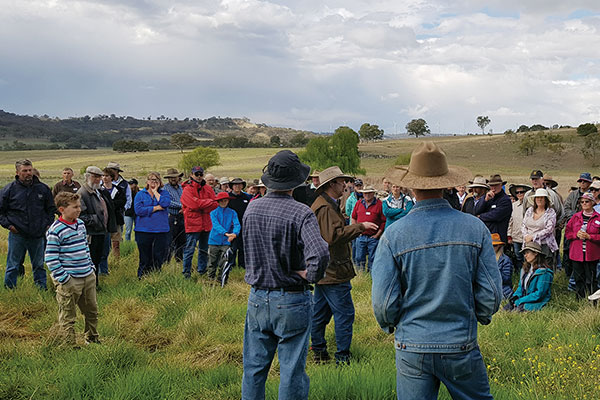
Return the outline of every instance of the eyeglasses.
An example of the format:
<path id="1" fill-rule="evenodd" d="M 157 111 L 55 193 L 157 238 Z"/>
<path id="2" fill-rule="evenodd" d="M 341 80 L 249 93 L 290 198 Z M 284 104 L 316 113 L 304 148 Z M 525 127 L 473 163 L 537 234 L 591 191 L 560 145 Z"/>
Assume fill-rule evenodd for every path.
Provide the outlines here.
<path id="1" fill-rule="evenodd" d="M 195 171 L 194 176 L 199 177 L 199 176 L 203 176 L 204 175 L 200 172 L 196 172 Z"/>
<path id="2" fill-rule="evenodd" d="M 590 191 L 599 191 L 600 189 L 594 188 L 590 188 Z"/>
<path id="3" fill-rule="evenodd" d="M 514 193 L 519 194 L 524 194 L 527 192 L 525 191 L 517 191 Z"/>
<path id="4" fill-rule="evenodd" d="M 580 203 L 582 204 L 587 203 L 591 203 L 591 201 L 589 200 L 581 200 Z"/>

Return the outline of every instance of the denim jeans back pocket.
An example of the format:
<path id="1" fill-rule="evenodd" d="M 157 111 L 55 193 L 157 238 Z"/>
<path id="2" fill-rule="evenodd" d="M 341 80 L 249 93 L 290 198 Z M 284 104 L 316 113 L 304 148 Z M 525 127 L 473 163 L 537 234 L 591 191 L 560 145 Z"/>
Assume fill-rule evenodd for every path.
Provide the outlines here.
<path id="1" fill-rule="evenodd" d="M 278 335 L 285 336 L 295 332 L 300 332 L 308 329 L 310 325 L 311 308 L 310 298 L 308 298 L 304 301 L 287 304 L 276 304 L 276 313 L 277 317 L 276 328 Z"/>
<path id="2" fill-rule="evenodd" d="M 467 353 L 446 354 L 441 357 L 445 376 L 449 379 L 456 381 L 456 380 L 467 379 L 472 375 L 473 369 L 473 354 L 476 350 L 473 350 Z"/>
<path id="3" fill-rule="evenodd" d="M 423 368 L 424 354 L 420 353 L 416 353 L 404 351 L 397 351 L 397 367 L 399 372 L 406 376 L 411 376 L 416 377 L 421 376 L 423 372 Z"/>
<path id="4" fill-rule="evenodd" d="M 261 312 L 260 308 L 261 308 L 259 304 L 249 299 L 247 306 L 247 315 L 246 317 L 247 323 L 251 330 L 255 331 L 260 330 L 261 325 L 260 320 L 261 316 L 260 315 Z M 263 323 L 265 322 L 267 321 L 263 321 Z"/>

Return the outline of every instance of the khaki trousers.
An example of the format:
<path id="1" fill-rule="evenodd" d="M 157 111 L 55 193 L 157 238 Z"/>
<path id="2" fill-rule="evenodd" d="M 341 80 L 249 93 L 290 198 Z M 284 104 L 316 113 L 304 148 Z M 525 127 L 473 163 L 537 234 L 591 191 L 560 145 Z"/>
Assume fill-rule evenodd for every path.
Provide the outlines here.
<path id="1" fill-rule="evenodd" d="M 58 315 L 58 322 L 65 337 L 68 344 L 76 344 L 74 327 L 76 320 L 76 307 L 78 306 L 85 319 L 85 325 L 84 332 L 86 340 L 91 341 L 97 341 L 98 336 L 97 327 L 98 312 L 96 294 L 96 278 L 94 273 L 93 273 L 84 278 L 76 278 L 72 277 L 64 284 L 58 284 L 56 287 L 56 296 L 59 310 Z"/>

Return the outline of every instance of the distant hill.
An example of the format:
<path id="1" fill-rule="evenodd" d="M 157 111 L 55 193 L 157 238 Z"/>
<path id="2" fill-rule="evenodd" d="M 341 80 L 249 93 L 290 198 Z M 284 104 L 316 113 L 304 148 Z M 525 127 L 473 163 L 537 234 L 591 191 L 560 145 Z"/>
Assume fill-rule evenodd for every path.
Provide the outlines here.
<path id="1" fill-rule="evenodd" d="M 180 119 L 161 116 L 155 119 L 139 119 L 128 116 L 105 115 L 74 117 L 64 119 L 52 118 L 46 115 L 40 116 L 19 115 L 0 110 L 0 142 L 4 143 L 4 148 L 18 149 L 24 145 L 23 140 L 30 144 L 49 147 L 82 148 L 110 147 L 116 140 L 139 140 L 165 144 L 171 135 L 178 133 L 187 133 L 197 139 L 207 141 L 229 136 L 242 137 L 255 144 L 268 144 L 273 136 L 278 136 L 283 143 L 299 135 L 307 137 L 314 136 L 313 132 L 296 130 L 291 128 L 273 127 L 263 124 L 252 123 L 248 118 L 212 117 L 207 119 L 191 118 Z"/>

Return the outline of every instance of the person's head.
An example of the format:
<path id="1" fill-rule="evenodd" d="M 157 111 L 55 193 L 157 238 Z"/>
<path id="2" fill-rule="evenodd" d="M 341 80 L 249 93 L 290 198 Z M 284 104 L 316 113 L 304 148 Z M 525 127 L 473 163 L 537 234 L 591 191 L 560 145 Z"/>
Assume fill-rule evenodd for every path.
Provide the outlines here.
<path id="1" fill-rule="evenodd" d="M 216 179 L 214 175 L 209 173 L 207 173 L 204 178 L 207 184 L 212 187 L 215 187 L 216 183 Z"/>
<path id="2" fill-rule="evenodd" d="M 515 197 L 517 200 L 522 201 L 526 192 L 531 189 L 531 187 L 526 185 L 516 184 L 517 185 L 512 185 L 509 187 L 509 191 L 513 197 Z"/>
<path id="3" fill-rule="evenodd" d="M 595 201 L 594 197 L 591 193 L 587 192 L 580 197 L 579 201 L 581 205 L 583 213 L 584 212 L 589 212 L 593 210 L 593 206 L 595 205 Z"/>
<path id="4" fill-rule="evenodd" d="M 217 202 L 220 208 L 225 208 L 228 206 L 230 198 L 228 193 L 226 192 L 221 192 L 217 194 L 216 199 Z"/>
<path id="5" fill-rule="evenodd" d="M 229 182 L 232 189 L 232 192 L 236 194 L 237 195 L 239 195 L 246 186 L 246 182 L 240 178 L 236 178 Z"/>
<path id="6" fill-rule="evenodd" d="M 488 182 L 490 189 L 494 194 L 495 195 L 499 193 L 503 190 L 503 185 L 505 185 L 507 181 L 503 181 L 500 175 L 496 174 L 491 176 L 489 181 Z"/>
<path id="7" fill-rule="evenodd" d="M 319 186 L 321 181 L 319 176 L 320 172 L 316 170 L 312 171 L 314 172 L 308 177 L 311 179 L 312 184 L 316 187 L 318 187 Z"/>
<path id="8" fill-rule="evenodd" d="M 343 195 L 346 181 L 353 179 L 351 176 L 344 174 L 338 166 L 333 166 L 324 170 L 320 173 L 320 177 L 321 183 L 316 189 L 315 194 L 321 194 L 319 193 L 324 192 L 329 196 L 334 199 L 339 199 Z"/>
<path id="9" fill-rule="evenodd" d="M 354 189 L 354 191 L 358 193 L 361 189 L 362 190 L 364 185 L 362 179 L 356 178 L 353 183 Z"/>
<path id="10" fill-rule="evenodd" d="M 80 195 L 76 193 L 66 192 L 59 192 L 54 199 L 57 208 L 60 214 L 64 219 L 68 221 L 72 221 L 78 218 L 81 212 Z"/>
<path id="11" fill-rule="evenodd" d="M 523 269 L 525 273 L 529 272 L 531 268 L 536 269 L 541 266 L 545 266 L 546 263 L 545 258 L 540 245 L 534 242 L 527 242 L 523 244 L 521 252 L 524 258 Z"/>
<path id="12" fill-rule="evenodd" d="M 376 190 L 371 186 L 367 186 L 361 191 L 363 194 L 365 201 L 368 203 L 372 202 L 375 196 Z"/>
<path id="13" fill-rule="evenodd" d="M 532 184 L 533 189 L 537 189 L 545 187 L 544 186 L 543 175 L 542 171 L 538 170 L 533 170 L 530 175 L 530 179 Z"/>
<path id="14" fill-rule="evenodd" d="M 497 257 L 503 253 L 503 249 L 505 244 L 501 239 L 500 235 L 497 233 L 492 233 L 491 236 L 492 240 L 492 244 L 495 250 Z"/>
<path id="15" fill-rule="evenodd" d="M 32 162 L 27 159 L 23 159 L 15 162 L 16 174 L 19 180 L 20 181 L 26 184 L 31 184 L 33 180 L 33 169 Z"/>
<path id="16" fill-rule="evenodd" d="M 118 178 L 120 173 L 124 171 L 120 168 L 120 164 L 116 162 L 112 162 L 112 161 L 108 163 L 106 168 L 112 169 L 115 177 L 115 181 Z"/>
<path id="17" fill-rule="evenodd" d="M 150 189 L 155 190 L 160 189 L 164 186 L 163 185 L 160 173 L 156 172 L 150 172 L 147 176 L 146 190 Z"/>
<path id="18" fill-rule="evenodd" d="M 115 173 L 114 169 L 106 168 L 104 168 L 103 171 L 102 180 L 104 187 L 105 187 L 109 189 L 112 187 L 112 181 L 115 180 Z"/>
<path id="19" fill-rule="evenodd" d="M 535 211 L 539 209 L 545 210 L 552 206 L 551 199 L 547 190 L 542 188 L 538 188 L 535 192 L 529 199 L 530 205 L 532 205 L 534 210 Z"/>
<path id="20" fill-rule="evenodd" d="M 589 188 L 592 182 L 592 178 L 590 173 L 586 172 L 580 174 L 580 176 L 578 180 L 579 188 L 582 192 L 586 192 Z"/>
<path id="21" fill-rule="evenodd" d="M 455 187 L 457 188 L 456 189 L 459 195 L 460 194 L 461 196 L 465 193 L 466 189 L 466 185 L 460 185 Z"/>
<path id="22" fill-rule="evenodd" d="M 230 189 L 229 181 L 230 181 L 228 177 L 223 177 L 219 179 L 219 181 L 220 189 L 224 191 L 229 191 Z"/>
<path id="23" fill-rule="evenodd" d="M 394 184 L 391 185 L 391 192 L 392 194 L 395 198 L 399 198 L 402 193 L 402 187 L 399 185 L 394 183 Z"/>
<path id="24" fill-rule="evenodd" d="M 596 203 L 600 202 L 600 181 L 593 181 L 589 189 L 590 193 L 593 195 L 596 202 Z"/>
<path id="25" fill-rule="evenodd" d="M 392 189 L 391 188 L 392 185 L 390 180 L 388 178 L 384 177 L 382 180 L 382 186 L 383 190 L 389 193 Z"/>
<path id="26" fill-rule="evenodd" d="M 87 184 L 91 189 L 96 190 L 100 188 L 100 183 L 103 175 L 103 171 L 99 168 L 95 166 L 90 166 L 86 168 L 86 172 L 84 176 Z"/>
<path id="27" fill-rule="evenodd" d="M 132 179 L 128 181 L 129 186 L 132 192 L 133 193 L 137 193 L 139 190 L 138 183 L 137 179 L 133 178 Z"/>
<path id="28" fill-rule="evenodd" d="M 474 197 L 479 198 L 485 194 L 490 188 L 488 184 L 487 183 L 487 179 L 480 175 L 476 175 L 472 181 L 470 181 L 470 185 L 468 185 L 468 188 L 473 191 Z"/>
<path id="29" fill-rule="evenodd" d="M 270 159 L 268 163 L 263 169 L 262 181 L 271 191 L 283 193 L 291 193 L 296 187 L 300 186 L 306 182 L 310 171 L 310 167 L 300 161 L 298 155 L 289 150 L 282 150 L 277 153 Z"/>
<path id="30" fill-rule="evenodd" d="M 204 178 L 204 168 L 200 166 L 196 166 L 192 168 L 190 178 L 191 176 L 191 179 L 197 182 L 201 182 Z"/>
<path id="31" fill-rule="evenodd" d="M 67 167 L 63 169 L 62 173 L 62 177 L 63 181 L 67 183 L 71 183 L 73 175 L 74 175 L 73 170 L 69 167 Z"/>

